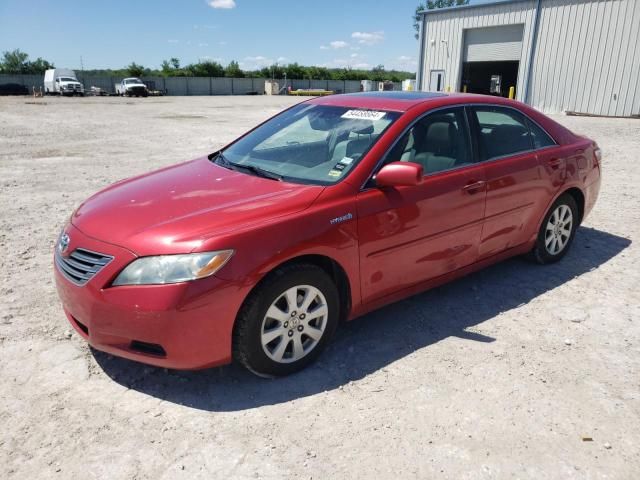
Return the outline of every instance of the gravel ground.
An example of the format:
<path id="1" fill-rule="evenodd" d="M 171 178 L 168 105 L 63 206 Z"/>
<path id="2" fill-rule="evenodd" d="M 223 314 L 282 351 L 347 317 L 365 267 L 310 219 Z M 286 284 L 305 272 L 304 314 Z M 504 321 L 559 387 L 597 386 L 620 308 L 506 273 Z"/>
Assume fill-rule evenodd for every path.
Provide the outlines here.
<path id="1" fill-rule="evenodd" d="M 540 268 L 517 258 L 381 310 L 343 326 L 320 361 L 302 373 L 280 380 L 261 380 L 236 366 L 186 373 L 148 367 L 93 351 L 67 325 L 54 290 L 51 258 L 55 237 L 75 206 L 93 192 L 117 180 L 207 153 L 296 100 L 276 97 L 173 97 L 124 100 L 118 98 L 50 99 L 0 98 L 0 478 L 125 478 L 129 479 L 230 478 L 436 478 L 449 479 L 524 478 L 637 479 L 640 471 L 640 209 L 640 120 L 557 117 L 558 121 L 599 141 L 604 153 L 604 179 L 598 204 L 579 232 L 571 251 L 560 264 Z"/>

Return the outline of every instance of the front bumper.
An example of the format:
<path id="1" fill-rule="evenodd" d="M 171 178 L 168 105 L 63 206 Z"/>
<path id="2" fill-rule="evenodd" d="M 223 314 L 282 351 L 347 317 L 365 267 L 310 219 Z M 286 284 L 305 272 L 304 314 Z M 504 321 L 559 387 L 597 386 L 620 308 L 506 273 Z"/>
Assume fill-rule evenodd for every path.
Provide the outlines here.
<path id="1" fill-rule="evenodd" d="M 64 86 L 60 88 L 60 93 L 63 94 L 84 94 L 84 88 L 80 86 Z"/>
<path id="2" fill-rule="evenodd" d="M 157 366 L 178 369 L 201 369 L 231 362 L 233 322 L 247 292 L 241 286 L 222 280 L 214 276 L 192 282 L 169 285 L 129 286 L 110 287 L 111 283 L 115 277 L 125 266 L 136 258 L 134 254 L 123 248 L 95 240 L 85 235 L 73 226 L 68 226 L 67 231 L 70 238 L 68 252 L 81 248 L 113 256 L 113 260 L 104 267 L 83 286 L 78 286 L 67 279 L 54 264 L 56 286 L 66 315 L 74 329 L 96 349 L 121 357 Z"/>
<path id="3" fill-rule="evenodd" d="M 126 90 L 127 95 L 136 95 L 138 96 L 143 95 L 147 95 L 148 93 L 147 89 L 144 87 L 128 87 Z"/>

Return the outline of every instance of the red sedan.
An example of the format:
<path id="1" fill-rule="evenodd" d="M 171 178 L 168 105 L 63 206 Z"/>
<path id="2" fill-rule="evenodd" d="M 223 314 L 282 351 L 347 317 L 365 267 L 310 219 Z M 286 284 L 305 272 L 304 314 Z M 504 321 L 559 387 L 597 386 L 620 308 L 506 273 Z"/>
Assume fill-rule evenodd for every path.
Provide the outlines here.
<path id="1" fill-rule="evenodd" d="M 525 104 L 493 97 L 455 94 L 386 92 L 342 95 L 313 99 L 287 109 L 214 154 L 115 184 L 85 201 L 74 213 L 59 238 L 54 255 L 56 284 L 68 319 L 79 334 L 98 350 L 149 364 L 178 369 L 196 369 L 224 364 L 236 359 L 258 375 L 278 376 L 302 369 L 320 354 L 339 323 L 515 255 L 527 254 L 540 264 L 555 262 L 567 253 L 578 227 L 595 203 L 600 185 L 600 150 L 594 141 L 575 134 Z"/>

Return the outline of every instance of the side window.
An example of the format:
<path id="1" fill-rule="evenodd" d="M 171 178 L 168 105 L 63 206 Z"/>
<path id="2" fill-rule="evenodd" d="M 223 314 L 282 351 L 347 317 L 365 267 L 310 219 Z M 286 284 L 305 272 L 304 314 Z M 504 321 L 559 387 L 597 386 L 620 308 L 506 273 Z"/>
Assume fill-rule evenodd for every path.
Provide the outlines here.
<path id="1" fill-rule="evenodd" d="M 489 106 L 473 107 L 479 130 L 479 144 L 485 160 L 512 155 L 522 152 L 533 150 L 533 144 L 527 121 L 523 115 L 512 109 Z"/>
<path id="2" fill-rule="evenodd" d="M 527 119 L 527 123 L 530 129 L 531 134 L 533 142 L 534 148 L 537 149 L 556 145 L 556 143 L 544 130 L 531 120 Z"/>
<path id="3" fill-rule="evenodd" d="M 453 108 L 434 112 L 417 121 L 413 126 L 400 140 L 390 152 L 384 162 L 405 161 L 418 163 L 423 166 L 425 175 L 455 168 L 473 163 L 467 126 L 463 108 Z"/>

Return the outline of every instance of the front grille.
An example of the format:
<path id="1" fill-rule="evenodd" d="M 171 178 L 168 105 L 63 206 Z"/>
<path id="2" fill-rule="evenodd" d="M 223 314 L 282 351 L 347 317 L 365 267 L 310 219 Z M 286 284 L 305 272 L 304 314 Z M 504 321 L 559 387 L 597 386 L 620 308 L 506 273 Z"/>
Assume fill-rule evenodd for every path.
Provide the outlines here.
<path id="1" fill-rule="evenodd" d="M 56 250 L 55 255 L 55 263 L 61 273 L 70 281 L 75 284 L 80 286 L 84 285 L 107 264 L 114 258 L 114 257 L 79 248 L 73 251 L 67 257 L 63 256 Z"/>

